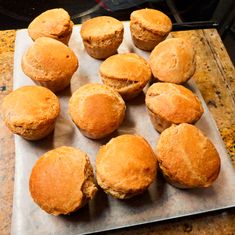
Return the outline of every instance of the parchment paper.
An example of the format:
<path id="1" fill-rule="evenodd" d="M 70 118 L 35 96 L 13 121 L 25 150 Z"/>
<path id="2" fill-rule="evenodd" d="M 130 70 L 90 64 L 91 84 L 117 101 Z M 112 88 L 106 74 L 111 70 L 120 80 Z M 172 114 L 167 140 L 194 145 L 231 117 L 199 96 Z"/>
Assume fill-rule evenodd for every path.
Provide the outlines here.
<path id="1" fill-rule="evenodd" d="M 124 201 L 118 200 L 108 196 L 100 189 L 95 197 L 88 205 L 69 216 L 53 216 L 48 214 L 42 210 L 34 203 L 29 194 L 28 185 L 29 176 L 33 165 L 38 158 L 47 151 L 60 146 L 65 145 L 77 147 L 88 153 L 94 167 L 96 153 L 101 145 L 107 143 L 110 138 L 125 133 L 135 133 L 144 136 L 155 150 L 159 135 L 152 126 L 144 105 L 144 92 L 132 101 L 127 102 L 126 118 L 120 128 L 111 137 L 96 141 L 84 137 L 71 121 L 67 113 L 67 107 L 68 101 L 71 95 L 78 87 L 89 82 L 101 82 L 98 75 L 99 66 L 102 61 L 96 60 L 90 57 L 85 51 L 79 34 L 80 26 L 75 26 L 69 46 L 72 48 L 78 57 L 80 66 L 78 70 L 73 77 L 70 87 L 58 94 L 62 110 L 57 122 L 54 133 L 41 141 L 33 142 L 27 141 L 18 136 L 15 136 L 15 146 L 16 154 L 14 200 L 12 224 L 12 234 L 17 235 L 32 235 L 46 234 L 67 235 L 88 233 L 141 224 L 210 211 L 235 206 L 235 173 L 215 124 L 195 84 L 192 80 L 188 83 L 188 87 L 199 96 L 203 104 L 205 112 L 201 119 L 196 124 L 214 143 L 220 155 L 222 164 L 220 175 L 212 187 L 205 189 L 182 190 L 174 188 L 165 182 L 161 176 L 150 186 L 149 190 L 142 194 L 131 199 Z M 25 30 L 18 30 L 16 36 L 14 66 L 14 89 L 26 85 L 35 84 L 22 72 L 21 65 L 21 59 L 24 52 L 32 43 Z M 133 46 L 130 36 L 128 22 L 126 22 L 124 41 L 120 47 L 118 52 L 135 52 L 147 59 L 149 54 L 138 49 Z"/>

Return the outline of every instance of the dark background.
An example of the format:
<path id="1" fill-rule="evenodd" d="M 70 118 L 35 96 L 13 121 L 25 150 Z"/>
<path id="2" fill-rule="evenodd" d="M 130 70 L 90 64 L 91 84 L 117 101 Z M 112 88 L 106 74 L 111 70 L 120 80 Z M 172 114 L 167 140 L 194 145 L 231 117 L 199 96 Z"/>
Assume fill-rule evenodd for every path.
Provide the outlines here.
<path id="1" fill-rule="evenodd" d="M 74 23 L 80 23 L 89 18 L 101 15 L 109 15 L 121 20 L 129 20 L 130 14 L 133 10 L 144 8 L 154 8 L 162 11 L 170 17 L 173 23 L 177 24 L 173 29 L 177 30 L 187 22 L 193 22 L 193 27 L 196 28 L 216 27 L 234 64 L 235 62 L 235 10 L 235 0 L 164 0 L 152 0 L 148 1 L 142 0 L 65 0 L 0 0 L 0 30 L 11 29 L 26 28 L 31 21 L 39 14 L 48 9 L 61 7 L 67 10 L 71 16 Z"/>

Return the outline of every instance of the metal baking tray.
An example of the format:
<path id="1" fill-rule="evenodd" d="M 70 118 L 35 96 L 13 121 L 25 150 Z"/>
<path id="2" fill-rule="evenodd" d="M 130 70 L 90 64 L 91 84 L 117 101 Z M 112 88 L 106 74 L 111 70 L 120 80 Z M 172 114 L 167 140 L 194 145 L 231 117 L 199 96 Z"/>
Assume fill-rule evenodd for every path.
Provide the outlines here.
<path id="1" fill-rule="evenodd" d="M 70 87 L 58 94 L 62 109 L 53 134 L 40 141 L 33 142 L 27 141 L 15 135 L 15 177 L 12 228 L 12 235 L 51 234 L 62 235 L 83 234 L 154 222 L 226 208 L 235 207 L 235 171 L 227 154 L 222 140 L 216 126 L 198 89 L 192 80 L 188 82 L 187 86 L 198 95 L 203 105 L 205 112 L 196 125 L 210 138 L 215 145 L 220 155 L 222 164 L 220 175 L 214 184 L 206 189 L 195 189 L 185 190 L 177 189 L 165 182 L 160 175 L 146 192 L 133 198 L 124 201 L 115 199 L 107 195 L 100 189 L 94 199 L 86 206 L 77 212 L 67 216 L 52 216 L 43 211 L 32 201 L 28 188 L 28 182 L 31 169 L 38 157 L 47 151 L 62 145 L 67 145 L 77 147 L 87 152 L 94 167 L 95 157 L 99 147 L 107 142 L 112 137 L 126 133 L 136 133 L 146 138 L 154 150 L 159 136 L 154 129 L 147 114 L 144 101 L 144 94 L 147 88 L 135 99 L 127 103 L 126 117 L 120 128 L 111 137 L 100 140 L 91 140 L 83 136 L 70 119 L 67 112 L 68 101 L 71 95 L 78 87 L 89 82 L 101 82 L 98 73 L 99 66 L 102 61 L 91 58 L 85 51 L 79 34 L 80 26 L 75 26 L 69 45 L 78 56 L 80 67 L 73 77 Z M 16 35 L 14 65 L 14 89 L 24 85 L 35 84 L 25 76 L 21 69 L 21 59 L 24 52 L 32 42 L 28 35 L 26 30 L 19 30 Z M 150 57 L 148 53 L 140 50 L 133 46 L 129 30 L 129 23 L 125 21 L 125 31 L 124 40 L 119 49 L 119 53 L 126 52 L 134 52 L 146 58 Z"/>

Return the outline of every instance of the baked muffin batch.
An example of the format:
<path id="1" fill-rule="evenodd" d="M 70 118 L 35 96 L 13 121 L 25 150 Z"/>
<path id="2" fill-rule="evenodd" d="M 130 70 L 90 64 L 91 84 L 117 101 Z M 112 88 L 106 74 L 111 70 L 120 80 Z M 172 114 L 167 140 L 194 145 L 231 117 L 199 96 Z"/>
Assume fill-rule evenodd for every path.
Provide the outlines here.
<path id="1" fill-rule="evenodd" d="M 108 194 L 116 198 L 123 199 L 132 197 L 145 191 L 156 178 L 158 165 L 165 179 L 175 187 L 184 188 L 202 188 L 210 186 L 218 176 L 220 169 L 220 157 L 213 144 L 199 129 L 192 125 L 199 120 L 204 111 L 199 99 L 193 92 L 181 85 L 191 78 L 195 70 L 195 52 L 191 44 L 184 39 L 174 38 L 166 39 L 172 28 L 171 20 L 162 12 L 151 9 L 143 9 L 132 12 L 130 22 L 130 29 L 134 45 L 142 50 L 151 51 L 149 62 L 134 53 L 115 54 L 123 39 L 124 28 L 121 22 L 111 17 L 103 16 L 91 19 L 82 24 L 80 32 L 85 49 L 90 56 L 99 59 L 106 59 L 101 63 L 99 71 L 100 77 L 104 84 L 90 83 L 81 87 L 73 93 L 69 101 L 69 116 L 84 136 L 93 139 L 99 139 L 107 136 L 119 128 L 124 119 L 126 107 L 124 100 L 128 100 L 137 96 L 151 79 L 156 82 L 148 88 L 145 99 L 146 107 L 154 128 L 161 134 L 154 153 L 151 147 L 143 137 L 136 135 L 122 135 L 112 139 L 105 145 L 101 147 L 96 157 L 96 176 L 98 185 Z M 40 86 L 27 86 L 19 88 L 6 96 L 2 104 L 2 119 L 10 130 L 28 140 L 37 140 L 45 137 L 53 131 L 60 109 L 59 100 L 53 92 L 61 91 L 68 86 L 73 75 L 78 68 L 79 64 L 75 54 L 67 45 L 72 32 L 73 24 L 67 12 L 62 9 L 52 9 L 43 13 L 33 20 L 28 28 L 29 37 L 34 41 L 32 45 L 25 53 L 22 59 L 22 71 Z M 32 170 L 29 182 L 29 187 L 32 198 L 42 209 L 53 215 L 66 214 L 76 211 L 93 198 L 97 190 L 94 180 L 93 170 L 87 154 L 76 148 L 63 146 L 47 152 L 37 160 Z"/>

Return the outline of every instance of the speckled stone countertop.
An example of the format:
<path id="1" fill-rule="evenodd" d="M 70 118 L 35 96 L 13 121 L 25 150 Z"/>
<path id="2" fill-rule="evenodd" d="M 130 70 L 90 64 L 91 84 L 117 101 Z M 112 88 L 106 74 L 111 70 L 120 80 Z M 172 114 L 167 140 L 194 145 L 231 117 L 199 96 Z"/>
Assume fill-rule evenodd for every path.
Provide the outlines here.
<path id="1" fill-rule="evenodd" d="M 177 32 L 172 33 L 172 37 L 177 37 L 188 38 L 193 44 L 196 49 L 196 53 L 197 69 L 193 77 L 205 100 L 215 120 L 228 151 L 228 154 L 235 167 L 235 78 L 234 67 L 230 59 L 216 30 L 214 29 L 208 29 L 204 30 L 197 30 Z M 201 234 L 225 234 L 230 235 L 235 234 L 235 208 L 177 219 L 135 227 L 106 232 L 105 234 Z M 0 120 L 0 183 L 1 187 L 0 194 L 0 235 L 10 234 L 14 177 L 14 144 L 13 135 L 6 129 Z M 14 43 L 16 33 L 15 29 L 6 31 L 0 31 L 0 104 L 5 96 L 12 90 Z"/>

